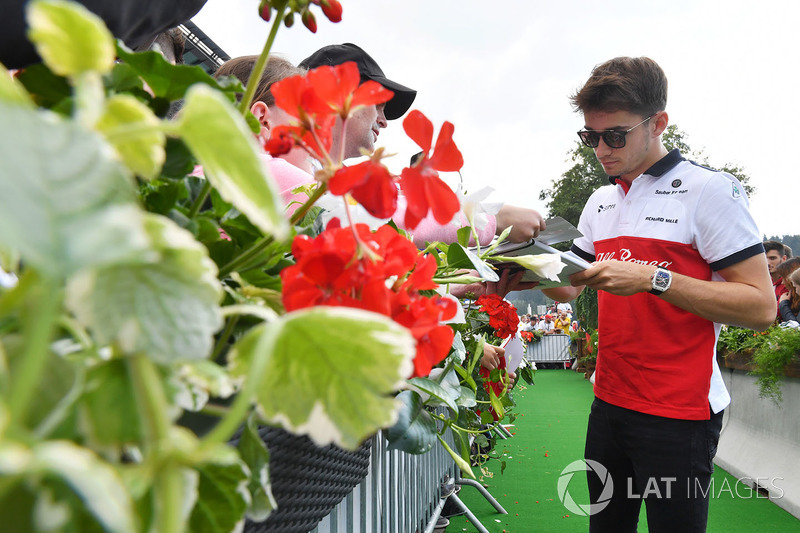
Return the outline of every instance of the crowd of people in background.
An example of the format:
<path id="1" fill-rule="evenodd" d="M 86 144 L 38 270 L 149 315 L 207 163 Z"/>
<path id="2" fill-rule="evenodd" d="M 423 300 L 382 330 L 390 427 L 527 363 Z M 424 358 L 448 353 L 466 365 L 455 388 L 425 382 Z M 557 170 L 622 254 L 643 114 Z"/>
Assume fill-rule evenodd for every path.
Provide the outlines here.
<path id="1" fill-rule="evenodd" d="M 520 316 L 519 331 L 541 331 L 544 335 L 563 334 L 567 334 L 571 331 L 578 331 L 578 324 L 577 320 L 573 320 L 573 311 L 571 305 L 567 303 L 556 302 L 547 308 L 546 312 L 540 315 L 527 313 Z"/>
<path id="2" fill-rule="evenodd" d="M 792 249 L 787 245 L 775 240 L 764 241 L 764 246 L 767 256 L 768 265 L 775 293 L 777 304 L 776 321 L 787 327 L 799 328 L 798 317 L 800 310 L 800 295 L 797 290 L 800 285 L 800 257 L 793 257 Z"/>

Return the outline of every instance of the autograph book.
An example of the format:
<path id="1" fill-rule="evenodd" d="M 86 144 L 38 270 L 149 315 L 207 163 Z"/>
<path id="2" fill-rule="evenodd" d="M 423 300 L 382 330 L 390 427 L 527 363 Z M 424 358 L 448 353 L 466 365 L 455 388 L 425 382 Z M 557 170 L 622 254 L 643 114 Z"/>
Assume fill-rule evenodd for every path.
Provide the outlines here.
<path id="1" fill-rule="evenodd" d="M 568 277 L 589 267 L 589 263 L 570 251 L 563 252 L 554 248 L 550 245 L 583 236 L 578 230 L 563 218 L 557 217 L 546 221 L 546 230 L 539 235 L 537 239 L 522 243 L 503 242 L 492 251 L 493 255 L 511 257 L 545 254 L 557 254 L 565 265 L 558 275 L 559 281 L 553 281 L 534 272 L 515 262 L 505 262 L 488 259 L 487 261 L 499 269 L 509 268 L 513 271 L 525 270 L 526 272 L 521 281 L 530 282 L 539 282 L 538 288 L 548 288 L 569 285 Z"/>

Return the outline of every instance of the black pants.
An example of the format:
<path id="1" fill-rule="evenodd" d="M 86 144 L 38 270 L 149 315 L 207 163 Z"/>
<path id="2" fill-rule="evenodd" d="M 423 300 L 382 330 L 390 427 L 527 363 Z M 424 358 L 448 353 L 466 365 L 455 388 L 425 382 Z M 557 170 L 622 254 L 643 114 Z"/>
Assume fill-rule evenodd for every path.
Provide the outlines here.
<path id="1" fill-rule="evenodd" d="M 608 480 L 602 480 L 595 472 L 589 471 L 587 475 L 592 511 L 590 518 L 590 533 L 606 532 L 623 533 L 636 531 L 642 499 L 646 504 L 648 527 L 651 533 L 706 532 L 711 475 L 722 423 L 722 413 L 712 414 L 710 420 L 679 420 L 645 414 L 611 405 L 595 398 L 589 419 L 585 452 L 585 458 L 601 464 L 608 472 L 613 483 L 613 492 L 607 489 Z"/>

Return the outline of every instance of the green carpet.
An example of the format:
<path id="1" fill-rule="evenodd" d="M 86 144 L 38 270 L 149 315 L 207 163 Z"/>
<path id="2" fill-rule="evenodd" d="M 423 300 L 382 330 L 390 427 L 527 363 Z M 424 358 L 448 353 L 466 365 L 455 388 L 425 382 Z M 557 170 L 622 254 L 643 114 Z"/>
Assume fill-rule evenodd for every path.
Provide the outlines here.
<path id="1" fill-rule="evenodd" d="M 515 395 L 517 418 L 512 428 L 513 438 L 498 441 L 496 449 L 501 458 L 487 463 L 491 474 L 481 481 L 509 513 L 500 515 L 474 488 L 465 486 L 459 494 L 462 500 L 490 532 L 526 533 L 530 532 L 563 533 L 588 531 L 588 518 L 571 512 L 558 500 L 557 483 L 563 469 L 574 461 L 582 459 L 588 414 L 593 397 L 592 388 L 582 375 L 568 370 L 538 370 L 535 377 L 536 386 L 518 386 Z M 708 532 L 712 533 L 779 532 L 800 532 L 800 521 L 765 498 L 741 498 L 736 496 L 735 479 L 717 466 L 714 476 L 714 496 L 710 503 Z M 577 504 L 589 503 L 584 472 L 576 472 L 568 485 L 568 493 Z M 452 517 L 447 533 L 477 531 L 463 516 Z M 647 531 L 644 504 L 638 531 Z M 501 475 L 501 461 L 505 461 L 506 467 Z M 747 495 L 749 491 L 740 489 L 739 495 Z"/>

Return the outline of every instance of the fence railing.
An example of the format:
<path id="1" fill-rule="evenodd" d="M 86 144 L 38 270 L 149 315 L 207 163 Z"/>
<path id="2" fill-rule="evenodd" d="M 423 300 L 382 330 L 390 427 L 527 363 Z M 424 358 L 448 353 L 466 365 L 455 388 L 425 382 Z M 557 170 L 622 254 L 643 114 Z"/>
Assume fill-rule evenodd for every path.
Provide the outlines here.
<path id="1" fill-rule="evenodd" d="M 564 363 L 573 357 L 569 349 L 571 340 L 569 335 L 560 334 L 544 335 L 539 341 L 533 342 L 529 342 L 527 346 L 526 359 L 531 362 L 540 363 Z"/>
<path id="2" fill-rule="evenodd" d="M 420 455 L 413 455 L 397 450 L 389 450 L 386 438 L 380 433 L 373 437 L 369 472 L 364 480 L 321 521 L 313 533 L 431 533 L 446 499 L 452 498 L 457 507 L 466 511 L 466 516 L 481 533 L 489 533 L 451 490 L 455 484 L 471 485 L 479 489 L 499 512 L 506 513 L 502 506 L 477 483 L 460 479 L 459 470 L 446 450 L 437 443 L 430 452 Z M 450 447 L 456 448 L 451 434 L 448 430 L 443 437 Z"/>

